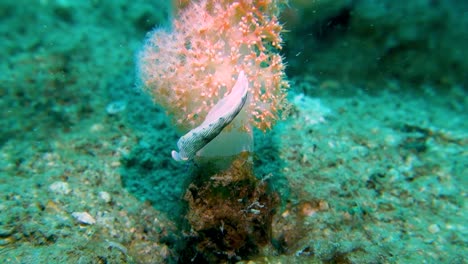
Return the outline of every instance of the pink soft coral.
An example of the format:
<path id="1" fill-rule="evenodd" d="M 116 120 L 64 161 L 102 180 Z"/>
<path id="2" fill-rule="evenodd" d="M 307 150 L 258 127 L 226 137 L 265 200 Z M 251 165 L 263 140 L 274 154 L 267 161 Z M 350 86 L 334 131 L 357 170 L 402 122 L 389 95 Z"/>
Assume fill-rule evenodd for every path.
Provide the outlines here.
<path id="1" fill-rule="evenodd" d="M 239 73 L 244 71 L 249 81 L 249 99 L 244 108 L 247 114 L 244 118 L 245 122 L 241 127 L 248 130 L 252 125 L 264 131 L 270 128 L 276 121 L 284 104 L 288 84 L 285 80 L 283 59 L 277 52 L 281 47 L 282 41 L 280 35 L 282 28 L 276 17 L 278 0 L 241 0 L 237 1 L 219 0 L 204 0 L 197 2 L 193 2 L 181 11 L 171 30 L 157 29 L 150 33 L 144 46 L 138 56 L 138 76 L 143 88 L 153 95 L 154 101 L 161 105 L 170 113 L 178 127 L 185 130 L 193 128 L 201 123 L 211 108 L 232 89 Z"/>

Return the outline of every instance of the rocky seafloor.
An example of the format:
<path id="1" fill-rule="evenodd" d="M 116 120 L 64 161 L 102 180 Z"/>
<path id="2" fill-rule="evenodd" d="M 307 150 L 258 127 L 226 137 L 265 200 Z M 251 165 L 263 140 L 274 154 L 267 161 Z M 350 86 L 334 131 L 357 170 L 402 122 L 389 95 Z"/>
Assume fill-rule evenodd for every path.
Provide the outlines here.
<path id="1" fill-rule="evenodd" d="M 288 27 L 284 52 L 291 84 L 289 117 L 267 133 L 255 132 L 254 172 L 257 178 L 267 182 L 280 199 L 271 223 L 271 241 L 248 259 L 232 259 L 244 263 L 466 263 L 468 237 L 466 200 L 468 155 L 467 67 L 466 54 L 468 21 L 466 4 L 456 1 L 411 1 L 407 3 L 363 1 L 318 1 L 314 6 L 305 1 L 293 1 L 284 22 Z M 151 27 L 166 23 L 173 13 L 165 1 L 21 1 L 2 0 L 0 4 L 1 57 L 0 66 L 0 263 L 178 263 L 188 235 L 183 224 L 186 203 L 183 198 L 193 168 L 172 161 L 170 154 L 179 137 L 163 111 L 134 86 L 134 55 Z"/>

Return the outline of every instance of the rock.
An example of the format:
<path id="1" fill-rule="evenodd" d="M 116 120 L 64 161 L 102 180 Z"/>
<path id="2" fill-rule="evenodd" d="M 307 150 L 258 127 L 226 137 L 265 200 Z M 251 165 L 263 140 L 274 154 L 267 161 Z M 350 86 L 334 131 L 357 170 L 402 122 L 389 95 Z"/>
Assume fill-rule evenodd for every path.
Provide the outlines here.
<path id="1" fill-rule="evenodd" d="M 104 191 L 100 191 L 102 192 L 98 192 L 100 193 L 98 194 L 100 199 L 102 199 L 104 202 L 109 203 L 111 201 L 111 197 L 109 193 Z"/>
<path id="2" fill-rule="evenodd" d="M 49 190 L 57 194 L 65 194 L 65 195 L 70 193 L 71 191 L 71 190 L 68 183 L 60 181 L 56 181 L 49 186 Z"/>
<path id="3" fill-rule="evenodd" d="M 96 223 L 96 220 L 87 212 L 75 212 L 71 214 L 77 221 L 83 224 L 91 225 Z"/>

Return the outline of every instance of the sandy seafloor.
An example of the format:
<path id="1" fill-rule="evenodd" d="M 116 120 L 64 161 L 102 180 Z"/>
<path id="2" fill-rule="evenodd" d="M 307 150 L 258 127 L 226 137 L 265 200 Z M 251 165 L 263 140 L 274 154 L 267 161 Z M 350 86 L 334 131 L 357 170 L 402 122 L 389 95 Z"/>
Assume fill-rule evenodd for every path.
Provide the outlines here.
<path id="1" fill-rule="evenodd" d="M 153 104 L 147 95 L 134 88 L 134 55 L 148 30 L 167 19 L 169 12 L 165 5 L 153 1 L 129 3 L 122 2 L 24 1 L 1 0 L 0 5 L 1 59 L 0 68 L 0 263 L 177 263 L 183 233 L 176 224 L 183 215 L 183 195 L 192 168 L 174 162 L 169 155 L 179 137 L 162 110 Z M 291 75 L 291 116 L 266 134 L 256 131 L 255 168 L 257 177 L 266 179 L 281 196 L 282 204 L 273 220 L 273 239 L 286 233 L 290 242 L 289 247 L 280 251 L 272 245 L 267 246 L 248 263 L 467 263 L 468 243 L 466 192 L 468 185 L 468 121 L 466 79 L 456 79 L 450 84 L 413 84 L 392 78 L 377 83 L 372 89 L 360 84 L 347 83 L 339 78 L 317 78 L 312 72 Z"/>

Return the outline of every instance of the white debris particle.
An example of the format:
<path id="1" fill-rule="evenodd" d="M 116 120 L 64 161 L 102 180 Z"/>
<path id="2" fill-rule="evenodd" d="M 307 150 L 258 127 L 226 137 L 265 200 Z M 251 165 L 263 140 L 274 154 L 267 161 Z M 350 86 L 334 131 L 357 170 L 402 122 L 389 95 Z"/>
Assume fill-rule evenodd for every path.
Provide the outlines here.
<path id="1" fill-rule="evenodd" d="M 56 181 L 49 186 L 49 190 L 57 194 L 68 194 L 72 191 L 71 190 L 68 183 L 60 181 Z"/>
<path id="2" fill-rule="evenodd" d="M 87 212 L 76 212 L 72 213 L 72 215 L 77 221 L 83 224 L 86 224 L 91 225 L 96 223 L 96 220 Z"/>
<path id="3" fill-rule="evenodd" d="M 112 102 L 106 106 L 106 112 L 110 115 L 114 115 L 125 110 L 127 105 L 127 102 L 125 101 L 116 101 Z"/>

